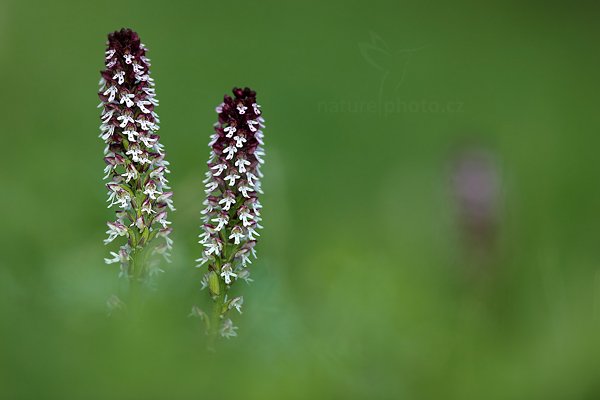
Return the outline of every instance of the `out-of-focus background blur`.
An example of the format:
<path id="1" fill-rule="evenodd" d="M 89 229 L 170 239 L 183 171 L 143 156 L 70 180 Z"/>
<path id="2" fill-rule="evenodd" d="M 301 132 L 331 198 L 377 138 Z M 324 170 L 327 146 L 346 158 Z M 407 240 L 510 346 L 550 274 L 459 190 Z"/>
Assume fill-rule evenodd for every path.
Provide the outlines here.
<path id="1" fill-rule="evenodd" d="M 0 235 L 0 399 L 462 399 L 600 399 L 600 112 L 599 10 L 589 2 L 453 2 L 446 4 L 415 1 L 184 2 L 180 1 L 0 1 L 1 230 Z M 161 135 L 172 169 L 171 179 L 177 212 L 173 214 L 174 256 L 138 316 L 107 316 L 106 299 L 125 290 L 116 267 L 103 265 L 105 223 L 114 214 L 106 208 L 97 91 L 107 32 L 124 27 L 136 29 L 149 50 L 160 105 Z M 197 240 L 209 138 L 217 104 L 235 84 L 255 88 L 267 122 L 264 191 L 264 223 L 252 285 L 235 288 L 245 296 L 245 313 L 236 318 L 240 337 L 222 342 L 216 354 L 208 354 L 200 320 L 187 317 L 193 305 L 208 307 L 208 294 L 200 291 L 201 271 L 192 267 L 201 250 Z"/>

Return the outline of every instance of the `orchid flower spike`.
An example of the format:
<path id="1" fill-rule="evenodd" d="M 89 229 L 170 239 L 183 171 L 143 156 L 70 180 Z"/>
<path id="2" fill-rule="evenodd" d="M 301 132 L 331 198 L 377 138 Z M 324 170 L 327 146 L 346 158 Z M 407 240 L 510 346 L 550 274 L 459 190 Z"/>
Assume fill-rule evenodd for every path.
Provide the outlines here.
<path id="1" fill-rule="evenodd" d="M 159 271 L 157 255 L 161 255 L 167 259 L 172 246 L 170 223 L 167 219 L 167 213 L 174 210 L 166 175 L 169 171 L 163 146 L 159 141 L 160 137 L 156 133 L 159 128 L 155 107 L 158 103 L 155 97 L 154 82 L 150 75 L 150 63 L 146 55 L 147 48 L 140 42 L 138 34 L 128 28 L 108 34 L 107 48 L 104 59 L 106 68 L 101 73 L 99 97 L 101 112 L 100 138 L 105 142 L 104 159 L 107 165 L 104 171 L 107 182 L 109 207 L 116 208 L 116 220 L 108 223 L 106 245 L 118 239 L 122 241 L 118 250 L 111 253 L 112 257 L 104 259 L 107 264 L 120 264 L 121 275 L 129 279 L 143 281 Z"/>
<path id="2" fill-rule="evenodd" d="M 209 143 L 210 151 L 208 170 L 204 184 L 206 196 L 204 203 L 202 232 L 200 243 L 204 248 L 199 267 L 207 264 L 207 271 L 202 280 L 202 287 L 207 287 L 214 302 L 217 320 L 210 322 L 214 336 L 218 333 L 227 338 L 237 335 L 236 328 L 227 316 L 232 309 L 242 313 L 243 296 L 229 297 L 229 291 L 239 281 L 251 282 L 249 268 L 251 257 L 256 257 L 255 247 L 261 226 L 261 205 L 258 197 L 262 192 L 260 182 L 262 175 L 260 168 L 264 161 L 263 136 L 264 121 L 260 107 L 256 102 L 256 93 L 248 88 L 233 88 L 233 96 L 226 95 L 223 102 L 217 107 L 218 119 Z"/>

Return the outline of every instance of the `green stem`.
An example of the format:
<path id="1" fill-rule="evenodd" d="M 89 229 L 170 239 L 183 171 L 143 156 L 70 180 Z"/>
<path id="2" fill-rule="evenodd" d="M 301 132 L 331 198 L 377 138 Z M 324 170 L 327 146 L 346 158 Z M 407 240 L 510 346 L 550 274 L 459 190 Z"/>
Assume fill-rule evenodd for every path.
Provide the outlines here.
<path id="1" fill-rule="evenodd" d="M 141 307 L 142 299 L 141 301 L 142 290 L 141 290 L 144 283 L 144 271 L 145 265 L 144 254 L 141 250 L 136 248 L 132 253 L 128 274 L 129 288 L 129 301 L 130 309 L 133 314 L 139 314 Z"/>
<path id="2" fill-rule="evenodd" d="M 221 323 L 221 317 L 225 294 L 225 288 L 222 281 L 219 278 L 219 294 L 214 297 L 213 304 L 213 308 L 210 321 L 210 330 L 208 344 L 208 350 L 215 351 L 215 346 L 218 336 Z"/>

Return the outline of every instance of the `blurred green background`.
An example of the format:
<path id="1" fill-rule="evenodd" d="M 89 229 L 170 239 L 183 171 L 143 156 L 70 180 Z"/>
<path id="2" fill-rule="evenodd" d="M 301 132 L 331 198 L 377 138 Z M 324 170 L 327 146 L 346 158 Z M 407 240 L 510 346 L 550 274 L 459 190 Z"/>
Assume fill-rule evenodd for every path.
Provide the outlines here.
<path id="1" fill-rule="evenodd" d="M 117 2 L 0 0 L 0 115 L 2 121 L 0 267 L 0 399 L 546 399 L 600 399 L 600 191 L 598 161 L 600 114 L 599 9 L 590 2 L 431 2 L 409 1 L 195 2 L 169 1 Z M 106 298 L 124 291 L 116 267 L 103 265 L 105 222 L 114 215 L 106 207 L 97 90 L 107 32 L 126 26 L 137 30 L 150 51 L 160 104 L 161 137 L 172 165 L 171 180 L 177 212 L 172 215 L 175 244 L 173 261 L 148 297 L 143 313 L 134 317 L 107 317 Z M 264 226 L 252 285 L 235 288 L 245 296 L 245 312 L 236 319 L 240 337 L 222 342 L 216 354 L 207 354 L 201 322 L 187 317 L 192 306 L 208 307 L 207 292 L 199 292 L 201 272 L 193 267 L 201 249 L 197 242 L 204 175 L 215 105 L 236 84 L 256 88 L 267 122 L 264 191 Z M 477 218 L 461 195 L 456 170 L 466 158 L 478 185 L 467 185 L 477 200 L 492 204 Z M 484 162 L 468 162 L 473 147 L 488 155 Z M 490 186 L 487 198 L 477 191 Z"/>

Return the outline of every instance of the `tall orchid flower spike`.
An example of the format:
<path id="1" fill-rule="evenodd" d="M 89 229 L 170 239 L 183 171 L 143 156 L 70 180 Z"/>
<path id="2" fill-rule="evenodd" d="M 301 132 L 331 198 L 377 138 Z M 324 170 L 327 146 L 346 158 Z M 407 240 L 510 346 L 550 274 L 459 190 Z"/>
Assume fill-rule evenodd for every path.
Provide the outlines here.
<path id="1" fill-rule="evenodd" d="M 118 239 L 124 243 L 104 261 L 108 264 L 120 264 L 121 274 L 131 282 L 144 282 L 150 276 L 160 271 L 156 255 L 161 255 L 167 259 L 172 246 L 170 223 L 167 219 L 167 213 L 174 210 L 166 176 L 169 172 L 164 150 L 157 134 L 159 119 L 154 110 L 158 103 L 155 97 L 154 81 L 150 76 L 150 61 L 145 55 L 147 50 L 136 33 L 129 29 L 122 29 L 108 35 L 107 50 L 105 54 L 105 68 L 101 73 L 99 97 L 101 101 L 98 107 L 102 109 L 101 116 L 100 137 L 107 144 L 104 151 L 106 166 L 105 175 L 109 206 L 116 208 L 116 220 L 107 223 L 108 227 L 106 245 Z"/>
<path id="2" fill-rule="evenodd" d="M 233 97 L 226 95 L 223 102 L 217 107 L 218 121 L 214 126 L 215 132 L 212 136 L 209 145 L 211 149 L 206 176 L 204 181 L 206 197 L 204 203 L 202 231 L 199 242 L 204 248 L 199 267 L 208 264 L 208 270 L 202 278 L 202 289 L 207 287 L 214 302 L 214 310 L 210 317 L 194 308 L 192 314 L 204 318 L 213 337 L 219 334 L 228 338 L 237 335 L 236 328 L 227 316 L 232 309 L 242 313 L 243 297 L 229 294 L 233 286 L 239 280 L 251 282 L 248 266 L 251 262 L 251 256 L 256 257 L 255 248 L 261 219 L 260 214 L 261 205 L 257 195 L 262 193 L 260 182 L 262 175 L 259 167 L 264 163 L 263 136 L 264 120 L 259 106 L 256 102 L 256 93 L 248 88 L 233 88 Z"/>

